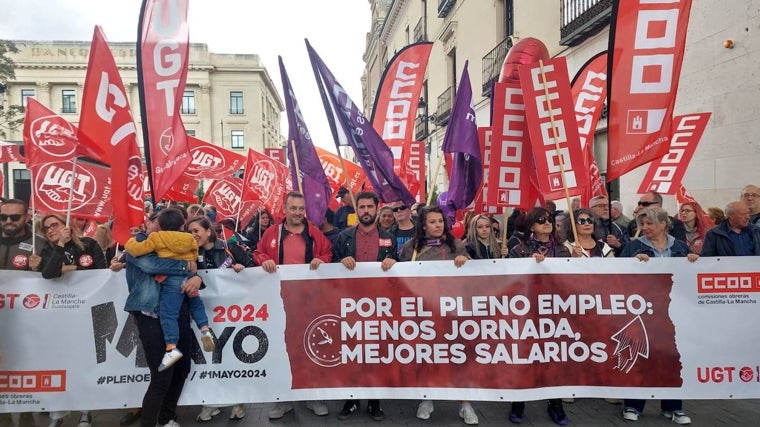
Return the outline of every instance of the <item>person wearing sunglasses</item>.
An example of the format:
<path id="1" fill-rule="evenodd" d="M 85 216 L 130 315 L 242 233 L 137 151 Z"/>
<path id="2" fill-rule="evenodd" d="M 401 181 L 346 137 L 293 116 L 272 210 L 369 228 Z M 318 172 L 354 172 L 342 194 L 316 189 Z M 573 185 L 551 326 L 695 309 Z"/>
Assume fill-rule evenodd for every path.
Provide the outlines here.
<path id="1" fill-rule="evenodd" d="M 623 228 L 610 219 L 609 201 L 608 196 L 600 195 L 590 199 L 589 206 L 595 218 L 594 234 L 608 244 L 614 251 L 617 257 L 629 240 L 628 236 Z"/>
<path id="2" fill-rule="evenodd" d="M 40 270 L 44 279 L 49 279 L 61 277 L 66 272 L 79 270 L 104 269 L 108 267 L 106 262 L 104 253 L 100 246 L 94 239 L 86 237 L 80 237 L 77 229 L 66 225 L 65 220 L 62 216 L 55 214 L 50 214 L 43 217 L 41 223 L 41 230 L 46 240 L 41 251 Z M 63 425 L 63 419 L 70 411 L 50 411 L 51 426 L 59 427 Z M 91 419 L 89 411 L 82 411 L 79 422 L 79 427 L 87 427 L 91 425 Z"/>
<path id="3" fill-rule="evenodd" d="M 641 210 L 648 207 L 657 207 L 662 208 L 663 198 L 661 194 L 655 191 L 650 191 L 641 195 L 641 196 L 634 211 L 634 217 L 636 217 Z M 682 221 L 677 218 L 671 216 L 668 233 L 676 239 L 686 243 L 686 229 Z M 626 230 L 626 234 L 632 240 L 639 237 L 640 233 L 637 221 L 631 221 Z"/>
<path id="4" fill-rule="evenodd" d="M 35 271 L 39 269 L 40 257 L 33 252 L 33 247 L 38 253 L 42 248 L 45 242 L 42 238 L 34 233 L 30 224 L 28 224 L 29 218 L 27 202 L 17 199 L 4 200 L 0 206 L 0 226 L 2 226 L 2 233 L 0 237 L 0 270 L 12 270 Z M 19 414 L 19 426 L 34 426 L 34 418 L 32 412 L 27 412 Z M 10 413 L 2 413 L 0 417 L 0 425 L 14 425 Z"/>
<path id="5" fill-rule="evenodd" d="M 41 250 L 45 242 L 41 237 L 34 234 L 32 228 L 28 223 L 29 219 L 28 208 L 26 202 L 16 199 L 10 199 L 0 204 L 0 226 L 2 226 L 2 234 L 0 238 L 0 269 L 7 270 L 38 270 L 40 258 L 32 252 L 33 243 L 38 254 Z"/>
<path id="6" fill-rule="evenodd" d="M 397 240 L 397 247 L 400 253 L 403 248 L 405 243 L 411 239 L 415 233 L 415 221 L 413 221 L 410 208 L 401 201 L 397 201 L 390 204 L 396 223 L 390 230 Z"/>
<path id="7" fill-rule="evenodd" d="M 567 233 L 567 240 L 563 243 L 570 251 L 573 257 L 584 257 L 588 258 L 595 257 L 614 257 L 614 250 L 606 243 L 596 237 L 594 233 L 594 229 L 595 219 L 591 210 L 584 208 L 574 211 L 574 217 L 576 225 L 577 241 L 570 228 Z"/>

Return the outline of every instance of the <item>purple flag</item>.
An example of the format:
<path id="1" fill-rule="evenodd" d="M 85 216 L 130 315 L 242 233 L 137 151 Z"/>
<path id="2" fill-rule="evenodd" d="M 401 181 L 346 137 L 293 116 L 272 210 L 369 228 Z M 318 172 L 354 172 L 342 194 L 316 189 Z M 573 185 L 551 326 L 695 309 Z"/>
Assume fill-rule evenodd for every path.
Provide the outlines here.
<path id="1" fill-rule="evenodd" d="M 364 170 L 375 192 L 382 201 L 387 203 L 401 200 L 409 207 L 415 202 L 414 198 L 395 173 L 393 167 L 393 157 L 392 152 L 375 130 L 370 122 L 361 112 L 307 41 L 306 45 L 333 135 L 337 147 L 344 146 L 351 146 L 355 153 L 359 163 Z"/>
<path id="2" fill-rule="evenodd" d="M 325 173 L 315 149 L 283 63 L 282 58 L 278 56 L 289 127 L 288 135 L 287 152 L 293 186 L 304 194 L 306 205 L 306 210 L 308 221 L 320 227 L 323 222 L 324 218 L 332 192 L 330 185 L 327 180 Z"/>
<path id="3" fill-rule="evenodd" d="M 473 202 L 482 183 L 483 171 L 475 114 L 472 102 L 472 90 L 468 70 L 468 62 L 466 60 L 462 75 L 442 147 L 444 152 L 453 154 L 453 158 L 447 204 L 454 210 L 466 208 Z"/>

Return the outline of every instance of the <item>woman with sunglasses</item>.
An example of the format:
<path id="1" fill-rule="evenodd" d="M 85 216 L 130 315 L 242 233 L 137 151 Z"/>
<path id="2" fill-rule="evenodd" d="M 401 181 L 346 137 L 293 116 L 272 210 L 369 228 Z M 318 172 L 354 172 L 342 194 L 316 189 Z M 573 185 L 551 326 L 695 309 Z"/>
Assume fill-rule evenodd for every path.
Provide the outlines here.
<path id="1" fill-rule="evenodd" d="M 563 243 L 570 251 L 573 257 L 614 257 L 614 251 L 607 243 L 600 240 L 594 235 L 594 227 L 595 219 L 591 210 L 584 208 L 574 211 L 574 215 L 576 226 L 577 242 L 570 226 L 566 231 L 567 240 Z"/>
<path id="2" fill-rule="evenodd" d="M 643 262 L 647 262 L 651 257 L 686 257 L 689 262 L 695 262 L 700 256 L 691 251 L 684 242 L 676 239 L 668 233 L 670 226 L 670 218 L 665 210 L 659 207 L 651 206 L 639 210 L 636 221 L 641 232 L 641 236 L 627 244 L 622 252 L 621 257 L 634 257 Z M 673 400 L 663 399 L 661 403 L 662 414 L 677 424 L 690 424 L 692 419 L 683 412 L 683 402 L 679 400 Z M 637 421 L 643 412 L 646 401 L 642 399 L 625 399 L 623 415 L 624 420 Z"/>
<path id="3" fill-rule="evenodd" d="M 100 269 L 107 268 L 104 252 L 100 246 L 94 239 L 86 237 L 80 237 L 77 230 L 65 225 L 65 221 L 60 215 L 50 214 L 43 217 L 41 223 L 41 231 L 46 240 L 41 252 L 40 270 L 44 278 L 48 279 L 61 277 L 64 272 L 79 270 Z M 70 411 L 50 411 L 51 426 L 58 427 L 63 425 L 63 419 Z M 89 411 L 82 411 L 78 426 L 87 427 L 91 425 L 91 419 Z"/>
<path id="4" fill-rule="evenodd" d="M 442 210 L 439 206 L 426 206 L 421 208 L 419 221 L 415 229 L 415 236 L 405 244 L 400 257 L 400 261 L 453 260 L 457 268 L 463 266 L 468 258 L 466 249 L 459 239 L 455 238 L 451 232 Z M 479 423 L 477 415 L 469 402 L 462 400 L 459 416 L 464 420 L 465 424 L 472 425 Z M 426 400 L 419 403 L 416 417 L 424 420 L 429 419 L 434 409 L 433 401 Z"/>
<path id="5" fill-rule="evenodd" d="M 567 247 L 557 243 L 555 237 L 555 226 L 553 217 L 548 209 L 541 207 L 534 207 L 525 215 L 526 239 L 509 252 L 509 258 L 522 258 L 533 257 L 538 263 L 549 257 L 569 258 L 571 254 Z M 567 425 L 569 420 L 564 411 L 561 399 L 550 399 L 548 405 L 548 412 L 552 420 L 559 425 Z M 512 402 L 509 419 L 512 423 L 519 424 L 524 421 L 525 402 Z"/>
<path id="6" fill-rule="evenodd" d="M 710 226 L 706 224 L 699 212 L 703 210 L 697 202 L 684 202 L 679 209 L 679 218 L 684 224 L 686 231 L 686 243 L 692 251 L 697 254 L 701 254 L 705 235 Z"/>
<path id="7" fill-rule="evenodd" d="M 47 279 L 61 277 L 63 273 L 69 271 L 107 268 L 104 253 L 100 246 L 94 239 L 86 237 L 80 237 L 78 232 L 74 228 L 65 226 L 65 220 L 57 214 L 48 214 L 41 221 L 41 231 L 46 240 L 41 252 L 41 268 L 42 276 Z"/>

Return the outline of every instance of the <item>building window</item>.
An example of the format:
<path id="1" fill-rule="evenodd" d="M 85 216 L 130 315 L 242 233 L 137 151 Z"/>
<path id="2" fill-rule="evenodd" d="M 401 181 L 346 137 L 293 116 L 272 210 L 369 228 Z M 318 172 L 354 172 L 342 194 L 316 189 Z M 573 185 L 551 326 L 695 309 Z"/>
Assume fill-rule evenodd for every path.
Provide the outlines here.
<path id="1" fill-rule="evenodd" d="M 194 137 L 196 137 L 196 130 L 190 129 L 186 129 L 187 136 L 188 135 Z"/>
<path id="2" fill-rule="evenodd" d="M 22 89 L 21 92 L 21 104 L 25 109 L 26 107 L 28 98 L 32 98 L 35 97 L 35 90 L 33 89 Z"/>
<path id="3" fill-rule="evenodd" d="M 183 95 L 182 103 L 181 108 L 181 114 L 196 114 L 195 99 L 195 95 L 194 91 L 185 91 Z"/>
<path id="4" fill-rule="evenodd" d="M 241 130 L 232 130 L 231 133 L 231 147 L 234 149 L 243 149 L 245 144 L 244 137 L 244 132 Z"/>
<path id="5" fill-rule="evenodd" d="M 76 104 L 76 95 L 75 90 L 69 89 L 63 89 L 62 92 L 62 113 L 77 113 Z"/>
<path id="6" fill-rule="evenodd" d="M 243 91 L 230 91 L 230 114 L 244 114 L 243 99 Z"/>
<path id="7" fill-rule="evenodd" d="M 14 181 L 25 180 L 31 180 L 31 172 L 27 169 L 14 169 L 13 172 L 13 177 Z"/>

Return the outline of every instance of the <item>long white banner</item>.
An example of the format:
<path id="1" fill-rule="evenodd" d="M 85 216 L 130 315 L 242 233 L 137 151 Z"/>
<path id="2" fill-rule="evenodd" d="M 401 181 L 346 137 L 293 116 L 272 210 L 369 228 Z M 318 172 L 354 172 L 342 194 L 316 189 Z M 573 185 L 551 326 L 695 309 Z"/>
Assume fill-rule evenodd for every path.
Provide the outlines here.
<path id="1" fill-rule="evenodd" d="M 459 270 L 450 261 L 399 263 L 386 273 L 375 263 L 360 264 L 352 273 L 339 264 L 322 265 L 316 272 L 305 266 L 282 266 L 275 275 L 253 267 L 236 274 L 230 269 L 202 273 L 207 287 L 202 294 L 219 346 L 210 354 L 197 347 L 191 356 L 194 362 L 180 404 L 263 402 L 276 400 L 343 399 L 353 396 L 382 398 L 508 401 L 573 396 L 705 399 L 760 398 L 760 344 L 757 337 L 759 284 L 758 257 L 701 259 L 692 265 L 684 259 L 653 259 L 644 264 L 634 259 L 550 259 L 538 265 L 533 259 L 469 261 Z M 134 323 L 123 309 L 127 291 L 124 274 L 103 270 L 68 273 L 56 280 L 43 280 L 38 274 L 0 270 L 0 412 L 137 407 L 150 379 Z"/>

